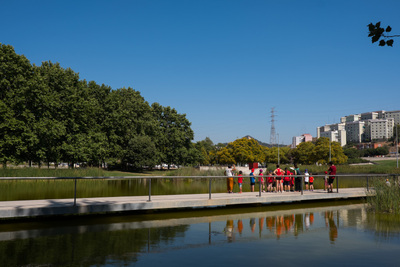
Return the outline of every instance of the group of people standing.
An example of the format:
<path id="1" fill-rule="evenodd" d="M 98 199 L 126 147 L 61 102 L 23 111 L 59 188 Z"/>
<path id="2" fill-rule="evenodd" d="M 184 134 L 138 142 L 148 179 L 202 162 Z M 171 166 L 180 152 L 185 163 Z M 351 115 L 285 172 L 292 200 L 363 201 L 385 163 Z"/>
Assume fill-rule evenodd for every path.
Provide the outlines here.
<path id="1" fill-rule="evenodd" d="M 302 189 L 302 177 L 304 176 L 305 190 L 314 191 L 314 178 L 311 172 L 306 169 L 304 175 L 300 174 L 302 173 L 296 164 L 293 167 L 282 169 L 277 164 L 275 170 L 268 172 L 264 176 L 263 169 L 259 169 L 258 177 L 258 181 L 263 192 L 296 192 L 300 192 Z M 336 167 L 331 161 L 328 171 L 325 172 L 325 190 L 332 194 L 332 186 L 336 173 Z M 227 176 L 227 187 L 228 193 L 233 193 L 234 177 L 236 170 L 235 165 L 229 165 L 224 174 Z M 251 192 L 254 192 L 256 181 L 256 177 L 254 173 L 254 167 L 250 173 L 250 188 Z M 237 174 L 239 190 L 239 193 L 242 193 L 243 179 L 243 172 L 239 171 Z"/>

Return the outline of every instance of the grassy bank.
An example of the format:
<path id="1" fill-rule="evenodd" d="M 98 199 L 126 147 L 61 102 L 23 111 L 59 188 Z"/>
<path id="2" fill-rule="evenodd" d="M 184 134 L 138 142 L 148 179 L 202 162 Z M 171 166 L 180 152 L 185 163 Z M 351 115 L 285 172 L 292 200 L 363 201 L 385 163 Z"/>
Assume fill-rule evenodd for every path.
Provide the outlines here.
<path id="1" fill-rule="evenodd" d="M 37 168 L 0 168 L 0 177 L 84 177 L 121 176 L 154 176 L 165 175 L 166 171 L 153 170 L 155 171 L 135 172 L 109 171 L 103 169 L 97 168 L 85 168 L 65 169 L 61 168 L 57 169 Z"/>
<path id="2" fill-rule="evenodd" d="M 400 214 L 400 189 L 399 185 L 398 180 L 394 179 L 388 179 L 388 182 L 384 179 L 374 180 L 373 187 L 374 188 L 373 192 L 369 193 L 367 198 L 367 202 L 371 210 L 378 212 L 392 213 L 396 214 Z"/>

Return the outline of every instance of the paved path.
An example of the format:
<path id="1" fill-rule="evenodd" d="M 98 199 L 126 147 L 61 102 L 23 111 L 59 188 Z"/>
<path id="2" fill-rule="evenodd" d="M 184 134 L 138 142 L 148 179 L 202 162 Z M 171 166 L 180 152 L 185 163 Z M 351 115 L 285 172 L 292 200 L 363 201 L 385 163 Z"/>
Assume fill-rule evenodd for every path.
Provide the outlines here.
<path id="1" fill-rule="evenodd" d="M 212 199 L 209 199 L 209 194 L 166 195 L 157 195 L 151 196 L 151 201 L 149 201 L 149 196 L 110 197 L 100 198 L 78 198 L 74 207 L 74 199 L 59 199 L 37 200 L 15 201 L 6 201 L 0 202 L 0 219 L 5 219 L 61 215 L 91 214 L 102 213 L 108 213 L 128 211 L 162 210 L 171 209 L 200 208 L 206 208 L 221 207 L 235 205 L 273 204 L 287 202 L 296 202 L 340 199 L 357 198 L 361 198 L 366 196 L 366 192 L 365 188 L 352 188 L 348 189 L 339 189 L 339 193 L 334 192 L 329 194 L 322 190 L 306 191 L 301 196 L 301 193 L 288 192 L 280 193 L 262 193 L 260 198 L 258 192 L 247 192 L 239 194 L 216 193 L 212 194 Z"/>

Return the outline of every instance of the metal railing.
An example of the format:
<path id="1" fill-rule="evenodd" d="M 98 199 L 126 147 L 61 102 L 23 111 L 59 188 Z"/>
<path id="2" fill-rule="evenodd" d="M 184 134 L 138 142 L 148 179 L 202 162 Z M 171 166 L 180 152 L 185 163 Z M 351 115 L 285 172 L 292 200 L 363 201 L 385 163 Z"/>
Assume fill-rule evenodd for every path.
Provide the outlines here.
<path id="1" fill-rule="evenodd" d="M 212 179 L 223 179 L 229 178 L 226 176 L 103 176 L 99 177 L 0 177 L 0 181 L 3 180 L 74 180 L 74 206 L 76 206 L 77 192 L 77 180 L 94 180 L 98 179 L 103 180 L 110 180 L 133 179 L 146 179 L 148 182 L 148 202 L 151 202 L 152 193 L 151 182 L 154 179 L 208 179 L 209 181 L 208 192 L 210 201 L 212 198 Z M 341 174 L 335 174 L 336 188 L 336 192 L 339 193 L 339 178 L 346 177 L 360 177 L 366 179 L 366 190 L 369 191 L 371 186 L 369 184 L 371 179 L 381 178 L 383 177 L 387 179 L 395 180 L 399 181 L 399 174 L 349 174 L 345 175 Z M 295 177 L 301 177 L 301 195 L 303 195 L 304 189 L 304 178 L 307 175 L 282 175 L 281 177 Z M 258 180 L 259 190 L 257 197 L 262 197 L 262 189 L 261 178 Z M 313 175 L 314 178 L 319 177 L 325 178 L 325 175 Z M 255 180 L 262 177 L 254 175 Z M 269 177 L 265 174 L 262 178 L 266 179 Z M 252 176 L 241 176 L 244 178 L 249 178 Z M 238 176 L 234 176 L 235 180 Z M 273 177 L 277 177 L 275 174 Z"/>

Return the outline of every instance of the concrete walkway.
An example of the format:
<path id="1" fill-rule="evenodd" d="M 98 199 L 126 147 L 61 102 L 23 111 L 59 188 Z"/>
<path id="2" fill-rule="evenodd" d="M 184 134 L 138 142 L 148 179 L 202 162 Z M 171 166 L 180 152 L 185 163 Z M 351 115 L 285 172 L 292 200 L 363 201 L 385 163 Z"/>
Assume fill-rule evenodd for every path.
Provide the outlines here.
<path id="1" fill-rule="evenodd" d="M 207 208 L 222 207 L 234 205 L 274 204 L 288 202 L 296 202 L 326 200 L 342 199 L 361 198 L 366 196 L 366 192 L 365 188 L 352 188 L 348 189 L 339 189 L 339 193 L 334 192 L 329 194 L 322 190 L 306 191 L 302 194 L 297 192 L 271 193 L 262 193 L 260 198 L 258 192 L 245 192 L 241 194 L 237 193 L 230 194 L 224 193 L 213 193 L 210 200 L 208 194 L 172 195 L 157 195 L 151 196 L 151 201 L 149 201 L 149 196 L 109 197 L 101 198 L 78 198 L 74 207 L 74 199 L 59 199 L 37 200 L 13 201 L 6 201 L 0 202 L 0 219 L 8 219 L 47 216 L 88 214 L 139 211 L 196 208 Z"/>

